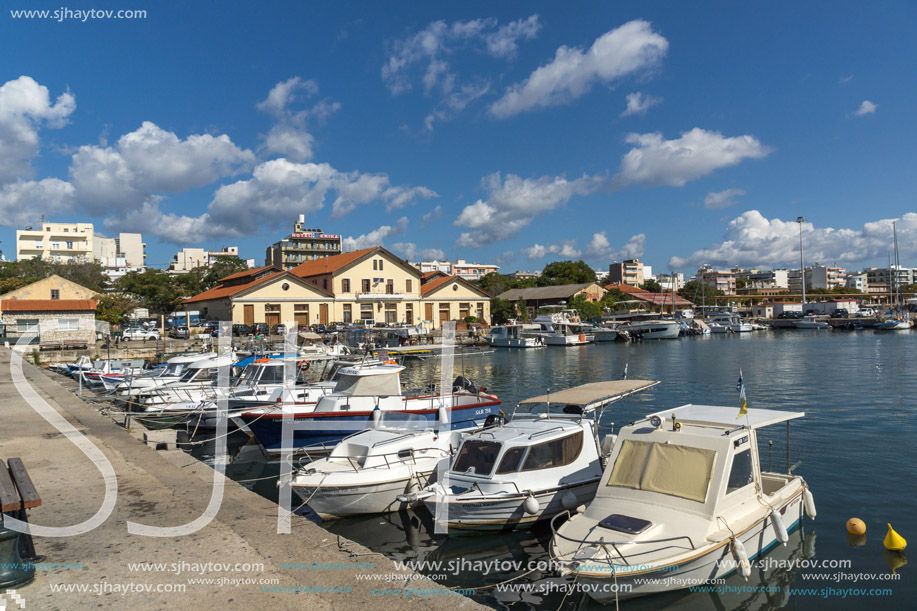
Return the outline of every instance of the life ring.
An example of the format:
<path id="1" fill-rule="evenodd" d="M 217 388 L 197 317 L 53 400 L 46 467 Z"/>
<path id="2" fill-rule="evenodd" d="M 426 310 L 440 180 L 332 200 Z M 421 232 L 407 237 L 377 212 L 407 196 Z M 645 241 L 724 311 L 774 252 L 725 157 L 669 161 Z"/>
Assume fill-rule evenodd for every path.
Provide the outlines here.
<path id="1" fill-rule="evenodd" d="M 298 368 L 302 371 L 308 371 L 310 367 L 310 362 L 306 360 L 302 360 L 297 363 Z"/>
<path id="2" fill-rule="evenodd" d="M 386 363 L 384 364 L 391 365 L 397 365 L 397 362 L 394 360 L 388 360 L 384 362 Z"/>

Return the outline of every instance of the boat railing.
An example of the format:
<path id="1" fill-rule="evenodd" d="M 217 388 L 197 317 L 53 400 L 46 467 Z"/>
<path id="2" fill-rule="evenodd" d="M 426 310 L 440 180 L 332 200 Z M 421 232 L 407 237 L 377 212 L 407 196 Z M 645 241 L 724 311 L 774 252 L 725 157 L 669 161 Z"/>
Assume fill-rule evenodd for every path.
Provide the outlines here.
<path id="1" fill-rule="evenodd" d="M 667 543 L 686 539 L 692 551 L 697 549 L 692 539 L 686 535 L 642 541 L 605 541 L 604 536 L 596 540 L 571 538 L 563 535 L 559 532 L 556 526 L 557 519 L 562 516 L 573 517 L 569 509 L 552 517 L 550 524 L 552 531 L 552 536 L 578 544 L 576 549 L 570 555 L 572 559 L 585 545 L 601 546 L 611 546 L 617 554 L 621 561 L 627 566 L 632 566 L 627 557 L 623 554 L 617 546 L 622 545 L 645 545 Z M 630 554 L 631 559 L 643 555 L 656 553 L 672 548 L 684 549 L 684 546 L 667 545 L 648 550 Z M 608 558 L 609 568 L 613 567 L 612 559 Z"/>
<path id="2" fill-rule="evenodd" d="M 338 460 L 342 461 L 346 460 L 355 473 L 364 472 L 373 469 L 390 469 L 401 464 L 408 462 L 417 465 L 417 453 L 434 452 L 445 458 L 452 454 L 447 449 L 436 447 L 428 448 L 412 448 L 383 454 L 359 455 L 336 455 L 327 457 L 327 461 Z M 379 464 L 366 467 L 360 464 L 360 460 L 364 462 L 370 458 L 383 458 L 385 465 Z M 300 468 L 307 473 L 309 468 L 308 463 Z M 390 457 L 397 457 L 397 460 L 390 460 Z"/>
<path id="3" fill-rule="evenodd" d="M 537 437 L 551 433 L 558 430 L 563 431 L 565 427 L 561 426 L 557 426 L 549 429 L 544 430 L 535 432 L 529 435 L 528 439 L 531 440 Z"/>
<path id="4" fill-rule="evenodd" d="M 522 492 L 515 481 L 511 480 L 499 481 L 488 480 L 487 484 L 494 485 L 512 485 L 514 488 L 517 494 L 522 494 Z M 469 488 L 455 496 L 459 496 L 471 493 L 475 490 L 478 490 L 482 495 L 487 494 L 480 487 L 479 482 L 475 480 Z M 462 475 L 457 473 L 456 473 L 458 475 Z"/>

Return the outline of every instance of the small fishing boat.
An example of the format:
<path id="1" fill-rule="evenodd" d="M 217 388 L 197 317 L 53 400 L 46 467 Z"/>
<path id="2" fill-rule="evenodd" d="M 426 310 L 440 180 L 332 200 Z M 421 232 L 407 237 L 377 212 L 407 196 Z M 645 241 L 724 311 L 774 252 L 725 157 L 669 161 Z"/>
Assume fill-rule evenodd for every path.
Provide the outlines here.
<path id="1" fill-rule="evenodd" d="M 535 325 L 516 323 L 515 322 L 493 327 L 485 337 L 489 344 L 494 347 L 517 348 L 533 348 L 546 346 L 544 340 L 540 334 L 536 335 L 531 334 L 533 329 L 541 329 L 540 325 Z"/>
<path id="2" fill-rule="evenodd" d="M 439 463 L 448 460 L 459 446 L 463 431 L 451 430 L 448 422 L 431 421 L 415 416 L 406 418 L 400 412 L 384 412 L 376 428 L 358 432 L 343 439 L 327 457 L 311 461 L 301 467 L 292 477 L 291 489 L 323 519 L 332 519 L 344 516 L 397 511 L 405 505 L 397 497 L 428 485 Z"/>
<path id="3" fill-rule="evenodd" d="M 590 331 L 590 327 L 580 321 L 579 316 L 574 310 L 562 310 L 559 312 L 540 314 L 533 320 L 533 324 L 540 326 L 539 334 L 546 345 L 570 346 L 581 345 L 594 342 L 595 335 Z"/>
<path id="4" fill-rule="evenodd" d="M 437 521 L 451 531 L 495 531 L 521 529 L 587 502 L 594 496 L 613 437 L 600 443 L 596 418 L 587 418 L 610 404 L 652 387 L 659 382 L 643 380 L 620 380 L 591 383 L 524 400 L 519 405 L 532 411 L 514 415 L 509 423 L 465 437 L 450 467 L 439 481 L 418 492 L 400 497 L 406 502 L 424 502 Z"/>
<path id="5" fill-rule="evenodd" d="M 706 322 L 710 328 L 712 333 L 732 333 L 749 332 L 755 330 L 752 324 L 743 321 L 737 314 L 731 313 L 719 313 Z"/>
<path id="6" fill-rule="evenodd" d="M 555 518 L 550 551 L 562 574 L 571 574 L 599 602 L 691 587 L 736 571 L 748 578 L 751 560 L 778 543 L 787 543 L 789 531 L 799 524 L 804 515 L 815 518 L 815 504 L 804 478 L 790 473 L 761 472 L 756 430 L 802 417 L 805 413 L 761 409 L 748 411 L 744 422 L 736 420 L 736 407 L 689 405 L 656 413 L 621 430 L 594 500 L 586 507 L 566 512 L 570 519 L 558 527 Z"/>
<path id="7" fill-rule="evenodd" d="M 794 326 L 799 329 L 830 329 L 831 325 L 825 321 L 817 319 L 817 317 L 813 315 L 808 315 L 794 322 Z"/>
<path id="8" fill-rule="evenodd" d="M 876 330 L 884 331 L 893 330 L 906 330 L 911 328 L 911 321 L 906 319 L 893 318 L 878 322 L 872 327 Z"/>
<path id="9" fill-rule="evenodd" d="M 405 368 L 392 361 L 374 365 L 359 364 L 341 369 L 339 378 L 332 392 L 324 395 L 315 402 L 282 402 L 245 412 L 239 418 L 255 436 L 268 454 L 280 454 L 287 450 L 296 453 L 327 454 L 346 436 L 369 427 L 388 411 L 419 415 L 428 421 L 443 420 L 441 410 L 447 411 L 451 429 L 463 429 L 473 426 L 482 426 L 488 416 L 498 413 L 501 402 L 495 395 L 488 394 L 460 375 L 454 382 L 450 392 L 422 392 L 416 395 L 406 395 L 402 393 L 400 374 Z M 284 444 L 284 424 L 289 422 L 292 438 Z"/>

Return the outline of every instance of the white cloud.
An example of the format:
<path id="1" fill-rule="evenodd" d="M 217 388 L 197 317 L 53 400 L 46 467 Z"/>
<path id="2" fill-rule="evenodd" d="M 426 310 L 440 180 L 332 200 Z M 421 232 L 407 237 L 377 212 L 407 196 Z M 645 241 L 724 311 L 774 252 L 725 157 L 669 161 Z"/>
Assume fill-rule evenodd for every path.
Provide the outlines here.
<path id="1" fill-rule="evenodd" d="M 541 28 L 538 15 L 534 14 L 526 19 L 520 19 L 512 22 L 502 27 L 497 31 L 486 36 L 485 40 L 489 54 L 495 57 L 513 57 L 518 49 L 517 41 L 521 39 L 531 39 L 535 37 Z"/>
<path id="2" fill-rule="evenodd" d="M 862 116 L 875 113 L 878 105 L 868 100 L 864 100 L 860 106 L 854 114 L 857 116 Z"/>
<path id="3" fill-rule="evenodd" d="M 656 97 L 649 95 L 644 96 L 643 92 L 637 92 L 626 95 L 627 107 L 621 114 L 621 116 L 641 115 L 646 113 L 649 108 L 662 102 L 662 98 Z"/>
<path id="4" fill-rule="evenodd" d="M 609 85 L 621 78 L 635 73 L 648 71 L 658 65 L 668 49 L 668 40 L 652 31 L 651 25 L 646 21 L 636 20 L 627 23 L 600 36 L 588 50 L 563 46 L 558 48 L 552 61 L 538 68 L 523 82 L 510 86 L 501 99 L 490 105 L 490 114 L 498 118 L 510 117 L 526 111 L 569 103 L 589 92 L 594 84 L 600 82 Z"/>
<path id="5" fill-rule="evenodd" d="M 498 258 L 497 256 L 496 263 L 499 265 L 503 265 L 514 261 L 516 256 L 513 250 L 509 250 L 503 252 Z"/>
<path id="6" fill-rule="evenodd" d="M 107 211 L 111 205 L 138 205 L 155 193 L 179 193 L 210 184 L 221 178 L 234 175 L 249 168 L 255 160 L 254 154 L 233 144 L 228 135 L 191 135 L 182 141 L 174 133 L 163 130 L 151 122 L 143 122 L 140 128 L 121 137 L 115 147 L 81 146 L 73 156 L 70 172 L 78 197 L 90 211 L 99 212 Z"/>
<path id="7" fill-rule="evenodd" d="M 839 80 L 839 84 L 845 84 L 850 83 L 853 79 L 853 75 L 847 75 L 849 76 L 841 77 Z"/>
<path id="8" fill-rule="evenodd" d="M 468 106 L 491 91 L 490 81 L 482 76 L 461 78 L 449 62 L 462 50 L 468 47 L 477 52 L 504 59 L 513 58 L 518 48 L 518 41 L 535 38 L 541 26 L 537 14 L 497 28 L 499 22 L 494 18 L 478 19 L 448 23 L 442 20 L 434 21 L 412 36 L 394 41 L 390 53 L 381 69 L 382 80 L 394 97 L 412 91 L 416 79 L 422 83 L 424 96 L 437 97 L 434 107 L 424 119 L 424 129 L 431 132 L 435 122 L 453 119 Z"/>
<path id="9" fill-rule="evenodd" d="M 314 138 L 307 129 L 307 121 L 312 118 L 321 123 L 340 109 L 340 104 L 327 99 L 317 102 L 313 107 L 294 110 L 293 105 L 301 105 L 307 99 L 318 94 L 319 90 L 318 84 L 312 80 L 304 80 L 299 77 L 294 77 L 273 86 L 266 99 L 256 104 L 257 109 L 267 113 L 275 119 L 276 123 L 267 135 L 259 150 L 268 156 L 281 155 L 295 162 L 304 162 L 312 159 Z"/>
<path id="10" fill-rule="evenodd" d="M 74 206 L 74 188 L 70 183 L 54 178 L 49 178 L 39 181 L 19 181 L 3 185 L 0 189 L 0 224 L 11 227 L 16 227 L 28 224 L 38 224 L 40 215 L 50 216 L 71 210 Z"/>
<path id="11" fill-rule="evenodd" d="M 674 269 L 694 268 L 705 263 L 717 266 L 753 266 L 774 267 L 799 265 L 799 224 L 793 220 L 768 219 L 755 209 L 742 214 L 728 223 L 723 242 L 696 251 L 687 257 L 672 257 L 668 265 Z M 861 229 L 816 228 L 810 221 L 802 223 L 806 265 L 817 262 L 845 266 L 884 260 L 892 244 L 892 222 L 897 221 L 898 240 L 901 252 L 909 257 L 917 254 L 917 213 L 909 212 L 896 219 L 886 219 L 865 223 Z"/>
<path id="12" fill-rule="evenodd" d="M 437 205 L 433 210 L 423 215 L 421 224 L 420 225 L 420 229 L 424 228 L 431 223 L 441 218 L 443 214 L 443 210 L 441 206 Z"/>
<path id="13" fill-rule="evenodd" d="M 709 192 L 705 198 L 704 203 L 704 207 L 710 209 L 722 209 L 737 204 L 736 198 L 745 194 L 744 190 L 736 188 L 732 188 L 719 192 Z"/>
<path id="14" fill-rule="evenodd" d="M 605 232 L 593 233 L 592 238 L 584 250 L 577 249 L 577 240 L 564 240 L 554 244 L 547 245 L 535 244 L 531 247 L 522 249 L 523 253 L 531 260 L 544 258 L 549 255 L 570 259 L 583 259 L 590 262 L 605 262 L 610 259 L 628 259 L 641 257 L 644 253 L 645 241 L 645 234 L 639 234 L 632 236 L 623 247 L 615 252 Z"/>
<path id="15" fill-rule="evenodd" d="M 401 255 L 405 260 L 414 261 L 447 260 L 447 256 L 443 250 L 434 248 L 419 249 L 414 243 L 408 242 L 398 243 L 392 245 L 391 250 Z"/>
<path id="16" fill-rule="evenodd" d="M 0 86 L 0 185 L 11 182 L 19 178 L 30 178 L 33 174 L 31 160 L 39 153 L 39 143 L 38 130 L 41 123 L 51 128 L 59 128 L 64 126 L 76 107 L 75 98 L 71 93 L 67 92 L 60 95 L 52 105 L 48 88 L 40 85 L 29 76 L 21 76 Z"/>
<path id="17" fill-rule="evenodd" d="M 629 134 L 626 141 L 637 146 L 623 156 L 619 172 L 613 180 L 618 187 L 636 182 L 651 185 L 683 186 L 686 182 L 702 177 L 720 168 L 736 165 L 746 158 L 759 159 L 767 156 L 772 150 L 750 135 L 727 138 L 717 132 L 711 132 L 696 127 L 690 131 L 682 133 L 680 139 L 664 140 L 660 133 L 640 134 Z"/>
<path id="18" fill-rule="evenodd" d="M 568 240 L 560 243 L 544 246 L 536 243 L 532 247 L 523 249 L 521 251 L 526 254 L 528 260 L 541 259 L 550 254 L 567 259 L 579 259 L 582 255 L 582 251 L 575 248 L 576 240 Z"/>
<path id="19" fill-rule="evenodd" d="M 347 252 L 378 246 L 383 246 L 385 238 L 402 235 L 406 232 L 409 222 L 407 217 L 401 217 L 394 226 L 384 225 L 375 230 L 357 237 L 345 237 L 342 241 L 342 251 Z"/>
<path id="20" fill-rule="evenodd" d="M 603 181 L 600 177 L 586 176 L 570 181 L 562 177 L 543 177 L 535 179 L 524 179 L 509 173 L 504 180 L 498 172 L 482 179 L 482 185 L 489 193 L 486 201 L 480 200 L 465 207 L 453 224 L 473 230 L 461 234 L 456 246 L 465 247 L 483 247 L 492 242 L 511 238 L 536 217 L 549 212 L 558 206 L 564 204 L 575 195 L 587 195 L 598 189 Z"/>

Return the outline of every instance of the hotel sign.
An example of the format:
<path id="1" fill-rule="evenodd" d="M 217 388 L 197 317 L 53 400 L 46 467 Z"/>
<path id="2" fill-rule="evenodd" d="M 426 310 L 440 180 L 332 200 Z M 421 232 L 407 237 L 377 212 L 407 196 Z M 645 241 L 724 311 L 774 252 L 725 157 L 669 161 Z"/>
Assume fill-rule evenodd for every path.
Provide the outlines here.
<path id="1" fill-rule="evenodd" d="M 290 238 L 299 238 L 322 239 L 340 239 L 340 235 L 317 233 L 293 233 Z"/>

